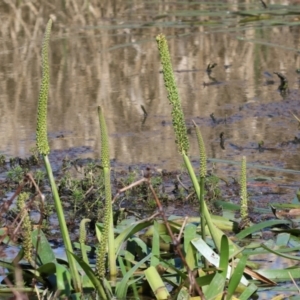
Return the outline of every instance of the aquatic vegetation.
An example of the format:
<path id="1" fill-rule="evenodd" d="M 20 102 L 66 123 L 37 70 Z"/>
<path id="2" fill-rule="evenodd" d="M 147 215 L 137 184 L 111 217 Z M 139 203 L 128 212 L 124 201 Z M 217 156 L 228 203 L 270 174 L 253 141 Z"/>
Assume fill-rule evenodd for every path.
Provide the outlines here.
<path id="1" fill-rule="evenodd" d="M 205 183 L 212 183 L 215 197 L 219 196 L 215 183 L 220 179 L 211 175 L 207 176 L 207 160 L 205 146 L 200 129 L 194 122 L 200 154 L 200 177 L 196 176 L 188 156 L 189 142 L 184 117 L 172 68 L 171 60 L 166 39 L 162 34 L 157 37 L 158 48 L 160 52 L 165 83 L 172 108 L 172 119 L 178 150 L 182 157 L 195 193 L 199 202 L 200 214 L 197 218 L 183 218 L 167 217 L 157 188 L 163 183 L 162 176 L 153 176 L 150 168 L 145 169 L 143 175 L 131 170 L 123 181 L 117 180 L 116 186 L 112 186 L 108 135 L 103 111 L 99 108 L 98 113 L 101 135 L 101 166 L 96 162 L 90 162 L 81 166 L 75 162 L 65 161 L 64 169 L 74 167 L 82 172 L 80 178 L 74 178 L 67 171 L 58 181 L 58 191 L 48 157 L 50 150 L 47 139 L 47 104 L 49 79 L 47 55 L 51 24 L 51 20 L 47 27 L 43 47 L 43 76 L 38 108 L 37 145 L 44 161 L 52 191 L 56 211 L 66 251 L 67 261 L 57 258 L 41 228 L 40 220 L 35 229 L 29 232 L 32 227 L 24 203 L 18 203 L 23 220 L 24 243 L 14 261 L 1 260 L 2 266 L 8 270 L 6 278 L 22 292 L 51 297 L 51 293 L 56 292 L 55 297 L 80 299 L 87 293 L 94 293 L 92 297 L 98 297 L 102 299 L 127 299 L 131 293 L 136 299 L 141 294 L 152 294 L 158 299 L 165 299 L 169 297 L 176 299 L 234 299 L 235 295 L 241 299 L 248 299 L 257 292 L 259 283 L 274 287 L 277 280 L 299 279 L 299 267 L 281 270 L 264 270 L 247 258 L 262 252 L 282 256 L 294 261 L 299 261 L 298 257 L 285 253 L 299 249 L 299 230 L 290 216 L 299 212 L 299 203 L 295 203 L 296 210 L 289 210 L 278 219 L 269 220 L 256 224 L 248 223 L 249 214 L 247 201 L 246 158 L 242 159 L 241 193 L 241 205 L 219 200 L 219 204 L 226 212 L 226 216 L 214 216 L 209 210 L 205 198 Z M 89 196 L 93 194 L 84 214 L 95 207 L 96 221 L 85 216 L 80 223 L 78 248 L 81 254 L 75 255 L 70 242 L 70 228 L 66 226 L 60 194 L 67 190 L 72 201 L 74 217 L 80 211 Z M 113 206 L 124 194 L 127 198 L 136 196 L 155 205 L 159 209 L 149 217 L 139 219 L 135 216 L 115 220 L 113 214 Z M 29 198 L 27 194 L 20 193 L 25 189 L 34 187 L 33 197 L 38 197 L 42 206 L 45 199 L 37 184 L 47 179 L 39 172 L 34 179 L 27 174 L 21 181 L 12 197 L 2 207 L 3 214 L 19 194 L 19 201 Z M 272 243 L 246 239 L 250 235 L 261 238 L 260 233 L 267 227 L 278 234 Z M 87 223 L 96 226 L 96 237 L 89 246 L 87 236 Z M 247 219 L 247 226 L 239 226 L 233 213 L 239 210 L 243 222 Z M 17 268 L 24 280 L 24 286 L 18 284 Z M 2 230 L 1 235 L 3 239 L 14 236 Z M 227 238 L 227 232 L 234 235 L 234 241 Z M 89 256 L 96 252 L 96 264 Z M 113 280 L 106 280 L 107 268 Z M 41 212 L 42 217 L 46 212 L 46 208 L 42 207 Z M 100 200 L 105 200 L 105 207 L 101 206 Z M 229 182 L 231 178 L 225 178 L 225 183 Z M 14 291 L 14 287 L 8 286 L 10 291 Z M 184 188 L 185 193 L 189 192 L 189 188 Z M 219 138 L 224 140 L 224 133 Z"/>
<path id="2" fill-rule="evenodd" d="M 9 170 L 7 174 L 7 178 L 10 180 L 18 183 L 21 182 L 24 176 L 24 171 L 20 165 L 18 165 Z"/>
<path id="3" fill-rule="evenodd" d="M 111 185 L 110 176 L 110 167 L 109 148 L 108 135 L 104 115 L 101 107 L 98 107 L 98 111 L 100 127 L 101 135 L 101 160 L 103 169 L 103 173 L 105 189 L 105 202 L 103 228 L 98 255 L 97 256 L 96 271 L 98 278 L 103 278 L 106 273 L 105 271 L 106 253 L 108 253 L 108 260 L 109 272 L 111 280 L 115 278 L 117 274 L 116 259 L 114 248 L 115 250 L 114 239 L 113 210 L 112 205 Z"/>
<path id="4" fill-rule="evenodd" d="M 200 190 L 204 188 L 204 179 L 202 176 L 202 186 L 200 186 L 197 180 L 193 169 L 187 154 L 187 147 L 182 145 L 188 145 L 188 140 L 182 109 L 179 102 L 180 102 L 178 93 L 172 68 L 172 65 L 166 40 L 163 35 L 157 36 L 158 49 L 160 53 L 165 84 L 168 92 L 168 97 L 172 106 L 172 118 L 174 130 L 177 137 L 176 142 L 179 148 L 179 151 L 183 157 L 187 169 L 194 186 L 194 188 L 200 203 L 201 213 L 201 219 L 205 219 L 201 221 L 201 226 L 207 224 L 215 245 L 219 252 L 221 252 L 223 232 L 214 225 L 212 221 L 211 216 L 207 208 L 203 195 L 203 191 Z M 191 269 L 187 268 L 190 280 L 190 284 L 193 291 L 198 286 L 193 284 L 193 278 L 190 273 Z M 231 247 L 232 247 L 230 255 L 232 255 L 235 251 L 239 251 L 237 246 L 231 243 Z M 198 288 L 196 291 L 200 297 L 204 297 L 203 291 Z M 203 146 L 200 145 L 201 157 L 205 157 L 205 150 L 203 154 Z M 202 235 L 205 240 L 205 231 L 202 227 Z M 199 141 L 199 131 L 198 133 L 198 141 L 201 145 L 201 136 Z M 219 281 L 218 274 L 216 274 L 216 281 Z M 205 168 L 203 168 L 202 175 L 204 175 Z M 215 285 L 211 283 L 213 287 Z M 210 297 L 213 296 L 209 294 Z"/>
<path id="5" fill-rule="evenodd" d="M 40 154 L 45 156 L 50 153 L 50 148 L 48 143 L 47 130 L 47 113 L 48 95 L 50 79 L 49 70 L 49 62 L 48 55 L 49 42 L 52 24 L 52 19 L 50 19 L 47 25 L 43 42 L 42 49 L 42 80 L 40 90 L 38 105 L 37 127 L 36 134 L 37 148 Z"/>
<path id="6" fill-rule="evenodd" d="M 187 155 L 189 147 L 189 143 L 187 135 L 187 131 L 185 123 L 182 109 L 178 91 L 171 63 L 171 60 L 166 39 L 163 35 L 158 35 L 156 38 L 161 59 L 163 70 L 164 80 L 165 84 L 168 94 L 168 98 L 171 104 L 172 108 L 171 114 L 172 116 L 172 122 L 175 134 L 176 139 L 176 143 L 178 147 L 179 151 L 182 155 Z"/>
<path id="7" fill-rule="evenodd" d="M 240 213 L 241 215 L 241 219 L 240 228 L 243 229 L 249 226 L 249 222 L 250 222 L 249 218 L 248 209 L 248 200 L 247 185 L 246 166 L 246 157 L 243 157 L 242 159 L 241 170 L 241 178 L 240 182 L 241 190 L 240 194 L 241 200 L 241 209 Z"/>
<path id="8" fill-rule="evenodd" d="M 85 246 L 87 235 L 86 226 L 85 228 L 86 223 L 88 223 L 92 221 L 89 219 L 82 219 L 80 223 L 79 237 L 79 241 L 81 252 L 82 258 L 85 263 L 88 264 L 88 260 L 86 248 Z"/>
<path id="9" fill-rule="evenodd" d="M 196 131 L 200 156 L 200 207 L 200 213 L 204 214 L 203 213 L 205 209 L 204 206 L 204 197 L 205 179 L 207 175 L 207 161 L 206 163 L 207 158 L 206 153 L 205 146 L 200 129 L 198 127 L 195 122 L 193 122 L 195 127 Z M 201 223 L 202 234 L 202 238 L 205 242 L 206 239 L 205 226 L 205 219 L 203 215 L 202 214 Z"/>
<path id="10" fill-rule="evenodd" d="M 6 163 L 5 156 L 4 155 L 0 155 L 0 166 L 4 166 Z"/>
<path id="11" fill-rule="evenodd" d="M 49 72 L 48 51 L 49 45 L 49 41 L 51 30 L 52 24 L 52 20 L 50 19 L 47 25 L 42 48 L 42 79 L 39 97 L 38 107 L 37 128 L 37 147 L 40 154 L 42 155 L 51 186 L 53 196 L 56 210 L 62 234 L 70 268 L 71 275 L 75 289 L 79 293 L 82 289 L 80 279 L 75 260 L 72 255 L 73 251 L 71 242 L 68 230 L 66 223 L 62 206 L 53 174 L 50 162 L 49 161 L 48 155 L 50 152 L 50 148 L 48 143 L 47 130 L 47 108 L 49 84 L 50 79 Z"/>
<path id="12" fill-rule="evenodd" d="M 183 113 L 180 102 L 177 87 L 174 76 L 173 72 L 172 65 L 166 40 L 165 36 L 161 34 L 157 36 L 158 49 L 160 53 L 163 70 L 165 85 L 167 89 L 168 95 L 169 100 L 172 106 L 172 120 L 175 133 L 176 137 L 176 142 L 185 164 L 194 187 L 194 189 L 199 201 L 201 201 L 200 206 L 203 210 L 201 212 L 202 218 L 204 218 L 207 225 L 213 238 L 216 247 L 220 252 L 221 240 L 223 233 L 218 229 L 214 225 L 211 219 L 211 217 L 206 204 L 204 200 L 201 196 L 201 189 L 187 153 L 189 143 L 185 125 Z"/>
<path id="13" fill-rule="evenodd" d="M 32 225 L 29 217 L 27 208 L 25 204 L 29 197 L 29 194 L 25 192 L 19 194 L 17 202 L 17 209 L 20 214 L 20 218 L 22 225 L 21 225 L 23 237 L 22 243 L 22 247 L 24 251 L 24 259 L 30 262 L 32 262 L 32 250 L 33 248 L 31 236 L 32 229 Z"/>

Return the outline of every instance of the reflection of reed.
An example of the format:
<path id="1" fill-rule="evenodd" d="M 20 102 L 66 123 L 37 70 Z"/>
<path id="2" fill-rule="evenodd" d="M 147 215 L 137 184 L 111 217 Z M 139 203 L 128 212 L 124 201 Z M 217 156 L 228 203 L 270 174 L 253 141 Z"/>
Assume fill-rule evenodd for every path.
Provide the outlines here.
<path id="1" fill-rule="evenodd" d="M 30 1 L 17 5 L 18 1 L 5 1 L 0 5 L 1 17 L 0 40 L 0 95 L 1 99 L 0 140 L 3 149 L 9 149 L 9 154 L 24 155 L 34 143 L 34 137 L 38 91 L 41 74 L 40 65 L 40 52 L 43 29 L 50 13 L 56 16 L 51 44 L 51 87 L 49 99 L 49 130 L 54 138 L 60 131 L 71 132 L 64 140 L 52 139 L 52 149 L 85 145 L 98 149 L 98 132 L 96 106 L 102 105 L 106 114 L 108 129 L 112 136 L 111 145 L 113 156 L 125 162 L 159 162 L 158 157 L 176 161 L 177 154 L 172 131 L 169 126 L 162 127 L 161 122 L 170 120 L 169 108 L 161 76 L 157 50 L 154 38 L 161 31 L 170 36 L 169 43 L 175 70 L 188 70 L 197 69 L 201 71 L 176 73 L 186 118 L 207 117 L 213 112 L 224 119 L 226 113 L 225 104 L 236 109 L 256 97 L 265 101 L 270 98 L 280 100 L 273 87 L 263 86 L 262 71 L 284 71 L 299 65 L 298 56 L 285 54 L 284 50 L 246 42 L 236 39 L 237 35 L 250 39 L 266 40 L 279 44 L 289 43 L 290 47 L 299 48 L 299 39 L 295 38 L 296 28 L 284 28 L 276 27 L 265 30 L 235 26 L 236 31 L 226 32 L 226 28 L 219 26 L 219 33 L 214 33 L 214 29 L 200 25 L 194 26 L 164 27 L 164 21 L 180 24 L 181 17 L 175 15 L 181 7 L 160 2 L 155 8 L 142 1 L 132 1 L 129 7 L 127 1 L 110 1 Z M 258 131 L 265 132 L 266 124 L 245 118 L 238 123 L 239 131 L 229 127 L 231 137 L 236 140 L 254 139 Z M 213 71 L 214 76 L 223 84 L 203 87 L 203 82 L 209 80 L 205 72 L 207 64 L 215 61 L 218 65 Z M 207 127 L 203 132 L 206 142 L 219 139 L 213 128 Z M 154 22 L 153 10 L 157 15 L 170 14 L 154 27 L 142 26 Z M 208 144 L 209 156 L 217 151 L 218 142 Z M 149 115 L 144 125 L 141 105 L 145 106 Z M 216 20 L 216 17 L 198 16 L 200 21 Z M 206 10 L 208 4 L 202 3 L 197 9 Z M 191 148 L 196 151 L 196 140 Z M 246 1 L 246 5 L 252 5 L 253 1 Z M 224 64 L 232 66 L 225 70 Z M 232 3 L 231 10 L 236 9 Z"/>

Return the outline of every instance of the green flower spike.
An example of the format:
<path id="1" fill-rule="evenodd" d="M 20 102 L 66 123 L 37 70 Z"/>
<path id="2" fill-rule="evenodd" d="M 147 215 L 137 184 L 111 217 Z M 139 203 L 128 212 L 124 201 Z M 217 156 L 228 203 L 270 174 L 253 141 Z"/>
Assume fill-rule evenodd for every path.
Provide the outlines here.
<path id="1" fill-rule="evenodd" d="M 240 181 L 241 189 L 241 209 L 240 211 L 242 220 L 247 220 L 248 218 L 248 202 L 247 187 L 246 168 L 246 158 L 244 155 L 242 159 L 241 172 L 241 183 Z"/>
<path id="2" fill-rule="evenodd" d="M 201 132 L 199 128 L 193 120 L 194 127 L 195 127 L 198 144 L 200 156 L 200 178 L 205 178 L 207 173 L 207 158 L 206 153 L 205 146 Z"/>
<path id="3" fill-rule="evenodd" d="M 172 67 L 171 60 L 167 43 L 165 36 L 161 34 L 156 37 L 156 39 L 163 69 L 163 74 L 164 80 L 168 95 L 168 98 L 172 106 L 172 113 L 171 111 L 173 127 L 175 132 L 176 139 L 176 143 L 178 144 L 180 154 L 187 154 L 189 148 L 189 144 L 186 127 L 184 119 L 183 111 L 181 105 L 180 99 L 175 80 Z"/>
<path id="4" fill-rule="evenodd" d="M 87 264 L 89 263 L 85 246 L 86 236 L 87 238 L 86 230 L 86 226 L 85 228 L 86 223 L 92 221 L 89 219 L 84 219 L 80 221 L 79 238 L 79 242 L 83 259 Z"/>
<path id="5" fill-rule="evenodd" d="M 101 138 L 101 157 L 102 165 L 103 169 L 106 168 L 110 169 L 109 147 L 109 144 L 107 128 L 104 116 L 104 114 L 103 110 L 99 105 L 98 110 L 99 120 L 100 124 Z"/>
<path id="6" fill-rule="evenodd" d="M 49 86 L 49 63 L 48 56 L 49 42 L 52 24 L 52 20 L 50 19 L 47 24 L 42 46 L 42 79 L 39 96 L 38 107 L 37 128 L 36 132 L 37 146 L 39 153 L 43 155 L 48 155 L 50 152 L 50 148 L 48 143 L 47 134 L 47 105 Z"/>
<path id="7" fill-rule="evenodd" d="M 100 126 L 101 138 L 101 159 L 102 163 L 104 180 L 105 184 L 105 203 L 103 225 L 103 229 L 101 241 L 97 257 L 96 266 L 96 273 L 99 278 L 103 278 L 105 274 L 105 269 L 106 253 L 108 249 L 108 263 L 110 271 L 110 277 L 111 279 L 115 277 L 117 273 L 114 240 L 114 229 L 113 222 L 112 201 L 111 186 L 110 177 L 110 168 L 109 147 L 108 136 L 106 124 L 103 111 L 100 106 L 98 108 L 98 113 Z"/>
<path id="8" fill-rule="evenodd" d="M 200 186 L 200 205 L 201 225 L 201 232 L 202 238 L 205 242 L 206 237 L 205 228 L 206 222 L 204 214 L 205 209 L 204 190 L 205 181 L 207 172 L 207 162 L 206 164 L 207 159 L 204 141 L 200 130 L 194 121 L 193 122 L 196 132 L 198 144 L 200 156 L 200 182 L 199 180 Z M 207 267 L 207 263 L 205 260 L 205 264 Z"/>
<path id="9" fill-rule="evenodd" d="M 51 32 L 52 20 L 50 19 L 47 24 L 42 46 L 42 78 L 40 91 L 38 105 L 37 128 L 36 132 L 37 146 L 38 151 L 43 157 L 43 158 L 51 187 L 56 212 L 65 247 L 71 275 L 73 282 L 75 292 L 82 292 L 82 285 L 79 272 L 78 274 L 75 257 L 72 255 L 73 249 L 68 230 L 65 219 L 62 205 L 55 182 L 52 169 L 48 155 L 50 152 L 50 148 L 48 144 L 47 133 L 47 105 L 49 85 L 49 68 L 48 55 L 50 34 Z"/>
<path id="10" fill-rule="evenodd" d="M 23 240 L 22 244 L 24 252 L 24 257 L 26 261 L 32 262 L 32 247 L 33 249 L 31 235 L 32 230 L 32 226 L 28 212 L 26 206 L 26 201 L 29 197 L 29 193 L 23 192 L 19 194 L 17 202 L 17 207 L 20 212 L 20 219 L 22 219 L 23 220 L 22 225 L 22 232 Z"/>

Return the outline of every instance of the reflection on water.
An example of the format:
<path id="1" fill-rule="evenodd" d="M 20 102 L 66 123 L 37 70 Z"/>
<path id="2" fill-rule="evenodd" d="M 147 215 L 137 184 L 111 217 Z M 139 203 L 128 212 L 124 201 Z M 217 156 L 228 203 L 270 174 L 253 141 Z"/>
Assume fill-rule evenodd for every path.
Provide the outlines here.
<path id="1" fill-rule="evenodd" d="M 266 21 L 241 22 L 244 17 L 229 12 L 263 9 L 259 1 L 227 1 L 217 2 L 211 1 L 183 2 L 179 5 L 175 2 L 121 1 L 73 1 L 65 2 L 56 0 L 43 5 L 30 2 L 16 5 L 15 1 L 0 4 L 1 27 L 0 32 L 0 133 L 1 153 L 24 157 L 35 144 L 36 105 L 41 74 L 41 39 L 50 13 L 56 18 L 50 45 L 51 73 L 51 88 L 49 98 L 49 136 L 52 149 L 88 146 L 93 150 L 85 156 L 98 157 L 100 149 L 97 106 L 102 105 L 106 114 L 111 146 L 111 157 L 122 163 L 152 163 L 171 169 L 180 167 L 181 161 L 174 143 L 174 134 L 171 126 L 170 109 L 166 96 L 155 38 L 161 32 L 168 36 L 170 49 L 187 124 L 191 125 L 192 119 L 201 126 L 209 157 L 239 160 L 242 155 L 247 155 L 248 160 L 300 170 L 298 145 L 293 144 L 281 145 L 282 141 L 291 141 L 298 133 L 297 123 L 290 114 L 290 110 L 300 115 L 298 95 L 299 78 L 295 71 L 300 65 L 298 52 L 299 46 L 299 26 L 277 25 L 273 23 L 297 22 L 298 15 L 282 15 Z M 290 94 L 283 100 L 277 89 L 279 82 L 274 70 L 285 74 L 289 81 Z M 297 11 L 300 7 L 292 1 L 268 1 L 271 9 L 281 12 L 293 5 L 292 10 Z M 279 148 L 277 151 L 257 152 L 257 143 L 262 140 L 269 147 Z M 191 157 L 197 157 L 196 139 L 192 130 L 191 139 Z M 205 71 L 208 63 L 217 63 L 210 76 Z M 225 150 L 220 147 L 219 135 L 223 131 L 225 139 Z M 144 120 L 141 104 L 147 109 L 148 117 Z M 217 122 L 210 118 L 213 112 Z"/>

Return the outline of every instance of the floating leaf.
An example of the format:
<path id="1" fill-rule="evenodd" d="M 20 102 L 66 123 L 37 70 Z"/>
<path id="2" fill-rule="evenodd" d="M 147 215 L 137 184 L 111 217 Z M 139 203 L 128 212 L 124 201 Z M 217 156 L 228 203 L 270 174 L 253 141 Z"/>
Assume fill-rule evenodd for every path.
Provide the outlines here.
<path id="1" fill-rule="evenodd" d="M 270 220 L 268 221 L 262 222 L 258 224 L 253 225 L 250 227 L 243 230 L 235 236 L 237 237 L 235 238 L 242 239 L 246 237 L 251 234 L 261 230 L 265 228 L 271 227 L 277 225 L 288 224 L 292 223 L 286 220 Z"/>
<path id="2" fill-rule="evenodd" d="M 257 271 L 257 272 L 266 277 L 277 281 L 290 281 L 291 277 L 291 276 L 295 279 L 300 279 L 300 268 L 292 268 L 288 269 L 266 269 Z"/>
<path id="3" fill-rule="evenodd" d="M 280 247 L 281 246 L 287 246 L 288 243 L 290 238 L 290 234 L 286 233 L 281 233 L 277 235 L 276 240 L 276 245 Z"/>
<path id="4" fill-rule="evenodd" d="M 285 258 L 293 260 L 300 261 L 300 256 L 295 256 L 282 253 L 269 248 L 263 244 L 261 244 L 261 247 L 269 251 L 269 252 Z"/>

